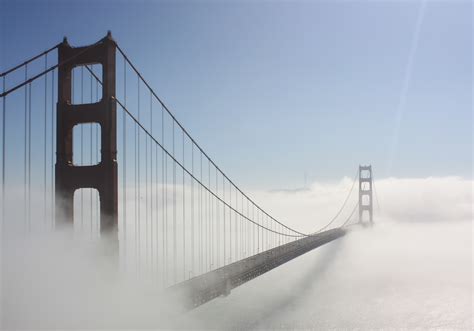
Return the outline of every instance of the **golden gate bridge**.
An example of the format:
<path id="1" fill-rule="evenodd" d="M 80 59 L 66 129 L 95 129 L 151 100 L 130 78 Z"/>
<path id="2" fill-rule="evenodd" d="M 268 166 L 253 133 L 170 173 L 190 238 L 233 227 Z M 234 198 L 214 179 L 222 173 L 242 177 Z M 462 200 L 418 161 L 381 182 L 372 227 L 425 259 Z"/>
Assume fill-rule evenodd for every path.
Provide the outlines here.
<path id="1" fill-rule="evenodd" d="M 300 232 L 272 216 L 236 185 L 185 129 L 156 93 L 109 32 L 106 37 L 91 45 L 72 48 L 65 37 L 62 42 L 0 74 L 2 81 L 2 142 L 1 146 L 2 226 L 4 235 L 10 226 L 27 233 L 39 228 L 58 229 L 81 234 L 98 241 L 108 241 L 108 254 L 122 265 L 151 275 L 162 289 L 175 290 L 186 298 L 186 307 L 193 308 L 222 295 L 228 295 L 232 289 L 313 249 L 343 236 L 353 224 L 373 224 L 373 194 L 375 190 L 371 166 L 358 166 L 352 185 L 340 208 L 326 225 L 309 233 Z M 358 196 L 353 206 L 348 203 L 353 195 Z M 6 219 L 20 220 L 7 226 Z M 358 181 L 358 193 L 353 189 Z"/>

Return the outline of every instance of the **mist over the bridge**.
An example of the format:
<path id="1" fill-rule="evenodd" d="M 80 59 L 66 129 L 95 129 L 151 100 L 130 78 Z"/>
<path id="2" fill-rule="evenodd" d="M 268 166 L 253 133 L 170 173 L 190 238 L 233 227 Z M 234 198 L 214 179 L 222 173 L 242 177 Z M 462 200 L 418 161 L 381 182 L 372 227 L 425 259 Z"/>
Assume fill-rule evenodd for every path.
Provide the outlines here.
<path id="1" fill-rule="evenodd" d="M 376 225 L 371 229 L 351 231 L 350 235 L 294 260 L 235 290 L 227 298 L 220 298 L 184 316 L 180 313 L 180 302 L 177 298 L 164 297 L 157 283 L 145 274 L 137 274 L 132 265 L 117 272 L 117 265 L 106 256 L 100 254 L 102 244 L 78 233 L 72 237 L 70 232 L 44 232 L 42 224 L 50 222 L 39 217 L 32 218 L 38 227 L 26 237 L 9 232 L 3 245 L 3 283 L 2 308 L 4 324 L 8 327 L 45 328 L 117 328 L 125 326 L 143 328 L 271 328 L 379 328 L 390 327 L 411 328 L 421 324 L 435 328 L 445 325 L 470 328 L 471 299 L 472 223 L 470 217 L 472 181 L 456 177 L 411 179 L 381 178 L 376 184 L 385 209 L 376 213 Z M 333 183 L 313 183 L 303 190 L 254 191 L 249 194 L 290 224 L 307 232 L 324 224 L 341 202 L 341 197 L 351 184 L 350 177 Z M 22 223 L 22 215 L 10 215 L 4 230 Z M 450 206 L 443 203 L 447 201 L 455 204 Z"/>

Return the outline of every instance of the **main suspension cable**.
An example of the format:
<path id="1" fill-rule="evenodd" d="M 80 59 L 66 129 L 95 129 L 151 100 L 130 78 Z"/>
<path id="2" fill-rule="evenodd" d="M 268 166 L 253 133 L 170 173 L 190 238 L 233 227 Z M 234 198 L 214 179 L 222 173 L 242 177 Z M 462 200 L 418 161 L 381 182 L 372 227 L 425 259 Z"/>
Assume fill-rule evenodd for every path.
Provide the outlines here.
<path id="1" fill-rule="evenodd" d="M 149 132 L 136 118 L 117 98 L 113 97 L 113 98 L 117 103 L 128 115 L 136 124 L 140 128 L 141 128 L 146 135 L 148 135 L 153 142 L 158 145 L 171 160 L 182 169 L 192 178 L 206 190 L 209 194 L 213 196 L 222 203 L 226 206 L 231 209 L 242 217 L 254 224 L 260 227 L 265 229 L 270 232 L 296 238 L 307 236 L 308 235 L 294 235 L 281 233 L 273 230 L 267 227 L 261 225 L 247 217 L 226 202 L 208 187 L 205 185 L 198 179 L 187 169 L 170 153 L 165 149 L 163 145 L 156 140 Z"/>
<path id="2" fill-rule="evenodd" d="M 115 44 L 117 49 L 135 72 L 139 78 L 150 91 L 157 100 L 170 116 L 172 119 L 191 141 L 216 169 L 218 171 L 246 198 L 259 209 L 265 214 L 273 221 L 279 224 L 293 232 L 302 236 L 307 236 L 307 234 L 300 232 L 289 227 L 283 223 L 277 220 L 270 215 L 244 193 L 217 165 L 201 147 L 197 143 L 183 126 L 177 119 L 151 87 L 125 53 L 116 42 Z"/>
<path id="3" fill-rule="evenodd" d="M 340 227 L 340 228 L 344 228 L 351 219 L 353 215 L 357 209 L 358 205 L 358 203 L 356 203 L 351 213 L 347 219 L 345 221 Z"/>
<path id="4" fill-rule="evenodd" d="M 356 181 L 358 174 L 358 169 L 353 179 L 352 185 L 342 205 L 334 217 L 324 226 L 315 232 L 316 233 L 314 234 L 319 233 L 324 230 L 332 224 L 338 217 L 342 211 L 345 207 L 350 197 L 354 187 L 357 180 Z"/>
<path id="5" fill-rule="evenodd" d="M 2 73 L 0 73 L 0 77 L 4 77 L 22 67 L 25 66 L 39 58 L 46 55 L 52 51 L 53 51 L 58 48 L 61 44 L 61 43 L 58 44 L 48 49 L 29 59 L 28 59 L 22 63 Z"/>
<path id="6" fill-rule="evenodd" d="M 25 76 L 25 81 L 5 91 L 0 94 L 0 98 L 7 96 L 7 95 L 32 82 L 46 74 L 58 68 L 80 56 L 89 51 L 101 43 L 101 41 L 98 42 L 93 44 L 87 47 L 83 50 L 70 57 L 63 61 L 53 66 L 52 66 L 36 75 L 28 79 Z M 23 65 L 18 66 L 22 68 Z M 26 64 L 25 67 L 27 66 Z"/>

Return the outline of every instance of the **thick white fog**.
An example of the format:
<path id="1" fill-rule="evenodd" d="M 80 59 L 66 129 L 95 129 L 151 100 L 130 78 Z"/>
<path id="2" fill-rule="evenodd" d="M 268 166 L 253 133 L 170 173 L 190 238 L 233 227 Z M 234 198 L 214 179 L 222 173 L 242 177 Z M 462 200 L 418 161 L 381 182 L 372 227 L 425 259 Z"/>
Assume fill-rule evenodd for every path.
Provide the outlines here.
<path id="1" fill-rule="evenodd" d="M 296 329 L 342 329 L 417 328 L 472 329 L 471 233 L 471 225 L 465 222 L 454 224 L 401 224 L 386 222 L 377 225 L 373 228 L 353 232 L 341 240 L 336 241 L 309 253 L 233 291 L 231 296 L 208 304 L 191 313 L 189 324 L 183 323 L 183 327 L 190 327 L 197 319 L 201 328 L 215 328 Z"/>
<path id="2" fill-rule="evenodd" d="M 229 297 L 220 298 L 184 315 L 174 310 L 180 303 L 164 297 L 153 282 L 135 275 L 116 271 L 121 268 L 100 253 L 106 249 L 107 242 L 98 243 L 90 240 L 81 240 L 62 232 L 21 235 L 5 232 L 2 247 L 2 292 L 1 298 L 2 326 L 7 329 L 24 328 L 113 328 L 247 329 L 302 328 L 320 329 L 419 328 L 472 329 L 473 304 L 472 181 L 455 177 L 402 179 L 392 178 L 379 180 L 375 183 L 381 210 L 375 205 L 375 226 L 371 228 L 354 228 L 344 237 L 304 255 L 232 291 Z M 258 191 L 249 194 L 277 218 L 302 231 L 312 231 L 325 224 L 339 208 L 351 184 L 351 179 L 345 178 L 335 183 L 315 183 L 302 190 Z M 11 216 L 6 222 L 19 222 Z"/>

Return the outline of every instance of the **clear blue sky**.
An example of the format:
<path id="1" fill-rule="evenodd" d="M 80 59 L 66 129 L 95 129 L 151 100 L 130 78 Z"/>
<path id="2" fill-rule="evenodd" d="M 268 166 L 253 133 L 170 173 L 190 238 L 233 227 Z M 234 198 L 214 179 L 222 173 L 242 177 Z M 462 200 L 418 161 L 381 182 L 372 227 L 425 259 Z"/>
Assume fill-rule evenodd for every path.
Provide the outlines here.
<path id="1" fill-rule="evenodd" d="M 358 163 L 373 163 L 377 177 L 414 177 L 458 175 L 472 179 L 472 137 L 473 9 L 470 1 L 340 1 L 263 2 L 235 1 L 53 1 L 24 1 L 0 0 L 1 49 L 0 72 L 68 37 L 72 46 L 94 43 L 111 29 L 114 37 L 187 129 L 229 175 L 245 187 L 284 188 L 302 186 L 305 171 L 313 180 L 332 180 L 352 175 Z"/>

